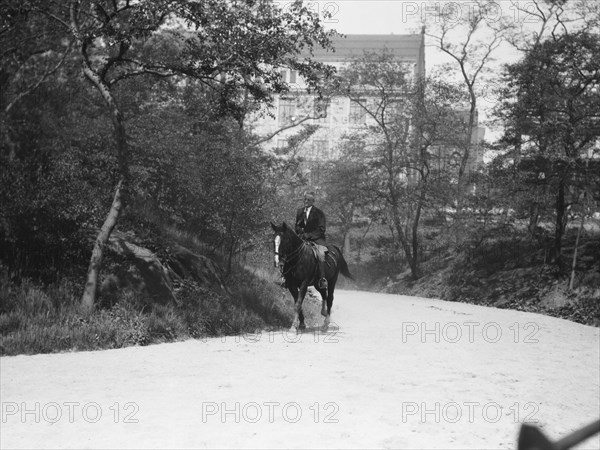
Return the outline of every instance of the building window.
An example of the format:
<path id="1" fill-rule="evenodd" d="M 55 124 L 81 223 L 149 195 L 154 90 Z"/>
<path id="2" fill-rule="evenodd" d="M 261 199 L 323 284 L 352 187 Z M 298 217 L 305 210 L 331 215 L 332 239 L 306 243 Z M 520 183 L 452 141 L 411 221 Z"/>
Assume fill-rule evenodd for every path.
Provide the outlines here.
<path id="1" fill-rule="evenodd" d="M 311 172 L 311 184 L 313 185 L 317 185 L 320 181 L 320 168 L 318 165 L 314 165 Z"/>
<path id="2" fill-rule="evenodd" d="M 279 103 L 278 120 L 280 125 L 289 125 L 293 123 L 296 117 L 296 98 L 283 97 L 279 99 Z"/>
<path id="3" fill-rule="evenodd" d="M 366 111 L 361 105 L 366 105 L 366 99 L 357 99 L 357 101 L 351 100 L 350 107 L 349 122 L 350 124 L 359 125 L 366 124 Z"/>
<path id="4" fill-rule="evenodd" d="M 290 74 L 289 81 L 291 83 L 296 83 L 297 73 L 297 71 L 295 70 L 290 70 Z"/>

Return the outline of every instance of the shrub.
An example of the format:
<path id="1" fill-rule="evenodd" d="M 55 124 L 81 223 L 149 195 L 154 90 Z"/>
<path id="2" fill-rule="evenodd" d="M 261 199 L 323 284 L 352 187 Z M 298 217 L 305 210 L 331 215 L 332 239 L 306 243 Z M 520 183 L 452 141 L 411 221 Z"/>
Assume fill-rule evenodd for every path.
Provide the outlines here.
<path id="1" fill-rule="evenodd" d="M 227 282 L 232 288 L 224 290 L 203 286 L 193 280 L 182 280 L 176 294 L 176 303 L 150 303 L 132 288 L 115 290 L 109 304 L 102 305 L 90 316 L 83 316 L 79 309 L 78 283 L 67 280 L 47 285 L 25 280 L 19 284 L 10 281 L 4 271 L 0 291 L 0 355 L 47 353 L 74 350 L 88 350 L 105 349 L 197 338 L 253 332 L 266 328 L 274 329 L 291 325 L 293 300 L 289 294 L 285 294 L 270 280 L 264 280 L 247 270 L 236 267 Z M 307 319 L 317 321 L 318 313 L 307 308 Z"/>

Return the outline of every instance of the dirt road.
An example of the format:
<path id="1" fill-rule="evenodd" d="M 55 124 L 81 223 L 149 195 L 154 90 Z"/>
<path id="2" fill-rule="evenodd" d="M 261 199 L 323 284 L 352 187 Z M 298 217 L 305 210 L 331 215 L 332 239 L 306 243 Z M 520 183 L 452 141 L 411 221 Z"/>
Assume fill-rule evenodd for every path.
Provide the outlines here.
<path id="1" fill-rule="evenodd" d="M 427 299 L 339 290 L 335 299 L 330 332 L 321 335 L 314 323 L 302 336 L 279 332 L 95 352 L 9 357 L 0 358 L 2 416 L 0 443 L 2 448 L 399 448 L 407 449 L 432 448 L 515 448 L 519 422 L 536 421 L 553 440 L 599 417 L 600 405 L 600 342 L 599 329 L 545 316 Z M 579 448 L 600 449 L 598 435 Z"/>

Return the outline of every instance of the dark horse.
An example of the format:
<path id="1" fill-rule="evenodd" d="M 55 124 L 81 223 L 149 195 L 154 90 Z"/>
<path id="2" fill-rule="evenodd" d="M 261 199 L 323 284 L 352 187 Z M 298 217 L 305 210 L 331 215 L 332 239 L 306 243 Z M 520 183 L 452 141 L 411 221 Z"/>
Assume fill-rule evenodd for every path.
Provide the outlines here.
<path id="1" fill-rule="evenodd" d="M 325 265 L 325 274 L 328 284 L 328 290 L 318 288 L 319 272 L 317 259 L 310 243 L 303 240 L 284 222 L 280 226 L 270 223 L 276 234 L 275 239 L 275 257 L 276 265 L 282 264 L 281 269 L 288 288 L 294 299 L 295 305 L 295 315 L 292 329 L 300 331 L 306 328 L 302 307 L 303 302 L 309 286 L 314 286 L 322 298 L 322 308 L 321 313 L 325 318 L 323 326 L 325 332 L 329 326 L 335 287 L 340 272 L 347 278 L 353 279 L 341 251 L 337 246 L 329 245 Z"/>

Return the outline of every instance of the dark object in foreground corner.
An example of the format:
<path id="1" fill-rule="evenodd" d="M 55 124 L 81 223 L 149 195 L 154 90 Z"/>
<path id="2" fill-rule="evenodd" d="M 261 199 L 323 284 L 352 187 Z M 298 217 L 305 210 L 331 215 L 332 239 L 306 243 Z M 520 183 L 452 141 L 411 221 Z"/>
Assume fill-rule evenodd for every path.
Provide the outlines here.
<path id="1" fill-rule="evenodd" d="M 536 426 L 525 424 L 522 425 L 518 440 L 518 450 L 565 450 L 571 448 L 592 436 L 600 432 L 600 420 L 598 420 L 562 438 L 555 442 L 551 442 Z"/>

